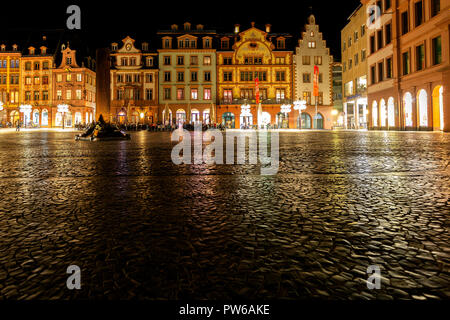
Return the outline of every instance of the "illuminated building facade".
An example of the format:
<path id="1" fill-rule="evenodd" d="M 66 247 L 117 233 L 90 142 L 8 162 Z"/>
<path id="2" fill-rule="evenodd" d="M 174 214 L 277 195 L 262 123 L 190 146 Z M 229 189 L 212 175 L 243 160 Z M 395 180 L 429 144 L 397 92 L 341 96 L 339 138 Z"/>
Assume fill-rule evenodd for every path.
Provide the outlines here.
<path id="1" fill-rule="evenodd" d="M 292 107 L 291 112 L 282 112 L 282 105 L 292 105 L 293 99 L 293 59 L 292 36 L 284 33 L 272 33 L 270 24 L 265 26 L 265 31 L 258 29 L 253 22 L 250 28 L 241 32 L 239 24 L 235 26 L 234 34 L 221 34 L 219 38 L 219 48 L 217 54 L 217 92 L 218 96 L 217 117 L 216 121 L 230 128 L 238 128 L 269 125 L 281 128 L 296 128 Z"/>
<path id="2" fill-rule="evenodd" d="M 0 47 L 0 126 L 4 127 L 8 125 L 8 124 L 15 125 L 20 121 L 19 107 L 20 95 L 20 73 L 21 69 L 20 66 L 21 54 L 16 43 L 9 47 L 5 44 L 1 44 Z"/>
<path id="3" fill-rule="evenodd" d="M 216 31 L 204 29 L 203 25 L 192 26 L 188 21 L 180 28 L 177 24 L 172 25 L 170 30 L 161 30 L 157 32 L 161 46 L 158 50 L 159 60 L 159 113 L 161 122 L 165 124 L 198 123 L 208 124 L 214 121 L 216 94 L 216 51 L 214 44 L 216 37 Z"/>
<path id="4" fill-rule="evenodd" d="M 142 42 L 139 48 L 132 37 L 127 36 L 122 42 L 121 47 L 116 43 L 112 43 L 111 48 L 111 56 L 112 60 L 111 73 L 111 113 L 113 122 L 133 124 L 147 124 L 157 122 L 158 118 L 158 70 L 157 53 L 149 50 L 149 46 L 148 42 Z"/>
<path id="5" fill-rule="evenodd" d="M 67 128 L 74 127 L 78 125 L 85 125 L 93 122 L 95 118 L 95 96 L 96 88 L 95 61 L 89 58 L 85 62 L 83 61 L 80 66 L 77 61 L 76 50 L 71 49 L 69 44 L 61 46 L 61 52 L 62 56 L 60 65 L 52 70 L 53 78 L 53 103 L 50 116 L 52 126 L 57 128 L 62 127 Z M 65 104 L 68 108 L 67 112 L 60 110 Z"/>
<path id="6" fill-rule="evenodd" d="M 301 116 L 300 113 L 295 114 L 297 127 L 305 129 L 331 129 L 335 117 L 332 113 L 333 107 L 332 66 L 333 59 L 320 31 L 313 14 L 308 19 L 308 24 L 305 25 L 305 30 L 298 42 L 294 59 L 295 78 L 294 83 L 295 100 L 302 100 L 307 102 L 307 109 L 302 111 Z M 318 67 L 317 84 L 318 82 L 318 96 L 314 96 L 314 85 L 315 71 Z"/>
<path id="7" fill-rule="evenodd" d="M 387 130 L 423 130 L 450 131 L 450 94 L 448 88 L 450 81 L 449 33 L 450 25 L 450 0 L 421 0 L 417 1 L 397 0 L 385 0 L 381 1 L 363 0 L 363 4 L 369 6 L 376 6 L 381 9 L 378 17 L 374 21 L 368 31 L 368 48 L 370 52 L 368 58 L 368 82 L 369 128 Z"/>
<path id="8" fill-rule="evenodd" d="M 346 129 L 367 129 L 368 116 L 367 97 L 367 80 L 368 62 L 367 57 L 368 53 L 367 48 L 367 29 L 366 24 L 367 18 L 366 13 L 367 9 L 366 5 L 361 4 L 352 14 L 348 19 L 348 24 L 341 30 L 341 46 L 343 73 L 343 95 L 344 99 L 343 106 L 344 112 L 343 117 L 344 119 L 343 124 Z"/>

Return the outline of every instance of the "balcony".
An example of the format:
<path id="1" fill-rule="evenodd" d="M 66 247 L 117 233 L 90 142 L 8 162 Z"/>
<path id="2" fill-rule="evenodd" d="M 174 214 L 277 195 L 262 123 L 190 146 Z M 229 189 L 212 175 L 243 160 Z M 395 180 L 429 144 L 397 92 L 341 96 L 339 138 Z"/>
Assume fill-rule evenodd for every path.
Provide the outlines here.
<path id="1" fill-rule="evenodd" d="M 224 99 L 219 101 L 220 106 L 221 105 L 239 105 L 246 104 L 255 105 L 256 103 L 256 99 L 245 99 L 239 98 L 241 99 Z M 261 104 L 264 105 L 275 105 L 290 104 L 294 103 L 292 99 L 260 99 Z"/>

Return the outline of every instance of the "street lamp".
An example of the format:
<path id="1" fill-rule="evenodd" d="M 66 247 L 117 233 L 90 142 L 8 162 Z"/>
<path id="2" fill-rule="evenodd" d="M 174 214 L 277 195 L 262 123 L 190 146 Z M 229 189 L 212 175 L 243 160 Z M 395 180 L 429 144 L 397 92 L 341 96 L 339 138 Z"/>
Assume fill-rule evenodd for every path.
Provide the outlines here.
<path id="1" fill-rule="evenodd" d="M 64 131 L 65 121 L 65 113 L 69 111 L 69 106 L 65 104 L 61 104 L 57 106 L 57 111 L 61 113 L 62 115 L 62 128 Z"/>
<path id="2" fill-rule="evenodd" d="M 304 111 L 307 107 L 307 102 L 304 100 L 296 100 L 298 101 L 294 101 L 294 110 L 298 110 L 299 111 L 300 125 L 300 130 L 301 128 L 301 120 L 302 122 L 301 115 L 303 109 Z"/>
<path id="3" fill-rule="evenodd" d="M 31 113 L 32 107 L 31 105 L 20 105 L 19 109 L 21 113 L 24 113 L 24 127 L 26 128 Z"/>

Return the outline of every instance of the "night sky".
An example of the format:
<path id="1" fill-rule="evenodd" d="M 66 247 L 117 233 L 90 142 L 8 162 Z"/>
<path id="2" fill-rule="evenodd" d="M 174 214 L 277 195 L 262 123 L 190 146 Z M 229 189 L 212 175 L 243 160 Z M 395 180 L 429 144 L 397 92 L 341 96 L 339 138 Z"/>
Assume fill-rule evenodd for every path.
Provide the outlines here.
<path id="1" fill-rule="evenodd" d="M 119 41 L 127 34 L 140 40 L 152 40 L 157 29 L 165 29 L 175 23 L 180 25 L 187 21 L 193 24 L 203 24 L 206 29 L 213 29 L 219 32 L 232 32 L 234 24 L 239 23 L 242 30 L 250 26 L 250 21 L 255 21 L 257 27 L 263 29 L 266 23 L 270 23 L 272 27 L 272 32 L 291 33 L 297 40 L 310 13 L 313 12 L 330 49 L 336 60 L 340 59 L 340 31 L 347 24 L 347 19 L 359 4 L 359 0 L 332 1 L 328 0 L 267 1 L 174 1 L 127 1 L 123 2 L 109 1 L 73 1 L 31 1 L 20 4 L 13 2 L 2 3 L 2 10 L 0 22 L 0 33 L 21 29 L 22 31 L 42 29 L 64 29 L 68 15 L 65 9 L 71 4 L 77 4 L 81 7 L 82 33 L 87 45 L 91 47 L 109 46 L 110 42 Z M 18 17 L 8 14 L 10 12 L 19 12 Z"/>

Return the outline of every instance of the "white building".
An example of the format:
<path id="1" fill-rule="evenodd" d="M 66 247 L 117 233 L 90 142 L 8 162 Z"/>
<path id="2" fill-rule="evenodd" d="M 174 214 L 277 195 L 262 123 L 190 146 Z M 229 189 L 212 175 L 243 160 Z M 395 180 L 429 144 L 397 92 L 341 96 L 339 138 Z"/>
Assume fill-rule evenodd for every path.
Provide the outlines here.
<path id="1" fill-rule="evenodd" d="M 308 19 L 308 24 L 307 24 L 297 47 L 294 59 L 295 76 L 294 85 L 295 100 L 306 100 L 308 108 L 302 112 L 302 128 L 307 129 L 311 128 L 324 129 L 330 129 L 333 120 L 331 113 L 333 104 L 332 69 L 333 58 L 319 29 L 319 27 L 316 23 L 314 15 L 311 15 Z M 314 98 L 314 69 L 316 65 L 319 69 L 319 96 Z M 317 104 L 317 111 L 318 117 L 317 126 L 314 126 L 314 118 L 316 114 L 316 102 Z"/>

